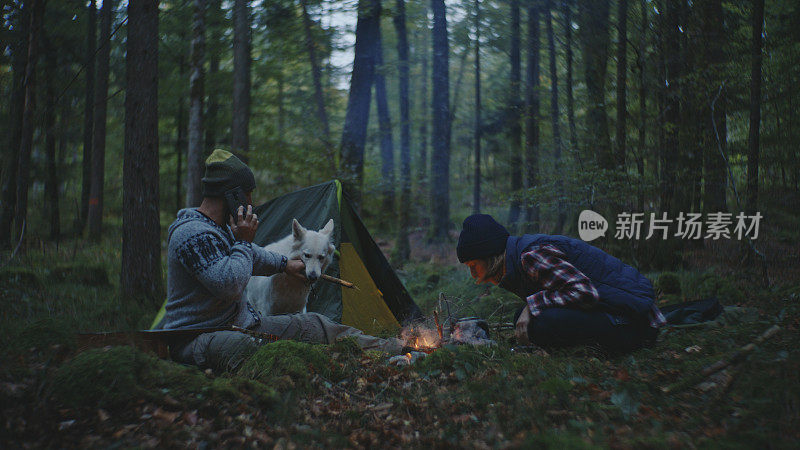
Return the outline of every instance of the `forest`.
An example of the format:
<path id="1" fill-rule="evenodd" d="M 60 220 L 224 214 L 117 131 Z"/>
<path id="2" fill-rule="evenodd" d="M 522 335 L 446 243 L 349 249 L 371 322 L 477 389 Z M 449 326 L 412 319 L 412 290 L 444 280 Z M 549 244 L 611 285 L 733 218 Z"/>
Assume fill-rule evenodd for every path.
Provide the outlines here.
<path id="1" fill-rule="evenodd" d="M 3 304 L 0 362 L 1 442 L 16 447 L 172 446 L 367 447 L 794 447 L 800 431 L 800 214 L 799 107 L 800 3 L 779 0 L 0 0 L 0 146 L 0 299 Z M 168 228 L 180 210 L 202 205 L 205 161 L 216 148 L 230 151 L 249 166 L 255 177 L 252 206 L 335 179 L 386 267 L 362 255 L 367 270 L 391 271 L 434 330 L 445 310 L 451 328 L 458 316 L 486 319 L 494 347 L 446 346 L 402 368 L 346 340 L 324 346 L 284 341 L 265 346 L 237 372 L 202 371 L 155 357 L 134 343 L 86 349 L 78 335 L 89 332 L 131 332 L 148 329 L 168 293 Z M 654 347 L 608 359 L 591 347 L 529 352 L 514 340 L 514 314 L 525 302 L 499 288 L 476 284 L 455 253 L 464 218 L 479 213 L 491 215 L 514 235 L 561 235 L 586 241 L 639 270 L 653 284 L 657 306 L 715 298 L 725 307 L 719 318 L 696 326 L 666 326 Z M 401 323 L 379 335 L 398 336 Z M 722 360 L 726 368 L 703 371 Z"/>

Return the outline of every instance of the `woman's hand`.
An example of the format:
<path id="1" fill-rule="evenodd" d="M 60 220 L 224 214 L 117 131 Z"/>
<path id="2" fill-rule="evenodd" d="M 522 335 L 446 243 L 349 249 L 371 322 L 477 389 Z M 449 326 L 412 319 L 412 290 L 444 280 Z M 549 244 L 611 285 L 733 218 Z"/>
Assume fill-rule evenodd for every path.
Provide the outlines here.
<path id="1" fill-rule="evenodd" d="M 529 308 L 527 304 L 526 304 L 521 313 L 516 323 L 515 330 L 515 334 L 518 341 L 521 345 L 529 345 L 528 328 L 531 318 L 531 313 Z"/>

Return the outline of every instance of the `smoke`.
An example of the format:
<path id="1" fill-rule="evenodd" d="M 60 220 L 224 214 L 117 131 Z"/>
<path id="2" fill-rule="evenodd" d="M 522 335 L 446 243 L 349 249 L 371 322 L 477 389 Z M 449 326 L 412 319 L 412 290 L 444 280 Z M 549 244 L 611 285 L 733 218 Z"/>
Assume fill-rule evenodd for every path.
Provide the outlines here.
<path id="1" fill-rule="evenodd" d="M 495 341 L 489 339 L 488 331 L 488 326 L 485 321 L 478 319 L 463 319 L 457 322 L 453 331 L 450 337 L 450 342 L 458 344 L 477 345 L 494 345 Z"/>
<path id="2" fill-rule="evenodd" d="M 440 347 L 442 343 L 437 330 L 421 325 L 412 325 L 402 329 L 400 335 L 400 339 L 403 340 L 406 346 L 417 348 L 433 348 Z"/>

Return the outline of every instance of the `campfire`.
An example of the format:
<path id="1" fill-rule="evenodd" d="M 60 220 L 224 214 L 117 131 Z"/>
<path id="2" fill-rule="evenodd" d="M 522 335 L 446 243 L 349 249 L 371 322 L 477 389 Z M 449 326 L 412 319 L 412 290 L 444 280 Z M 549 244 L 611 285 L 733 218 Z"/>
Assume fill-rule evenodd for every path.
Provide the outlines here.
<path id="1" fill-rule="evenodd" d="M 440 337 L 437 331 L 430 328 L 426 328 L 423 324 L 417 326 L 410 326 L 401 330 L 401 338 L 407 346 L 414 349 L 414 350 L 426 353 L 431 353 L 442 346 L 442 337 Z"/>
<path id="2" fill-rule="evenodd" d="M 411 351 L 403 355 L 398 355 L 390 358 L 389 364 L 404 366 L 412 364 L 418 360 L 432 353 L 446 344 L 473 345 L 495 345 L 494 341 L 489 339 L 489 327 L 485 320 L 475 317 L 470 317 L 455 319 L 451 316 L 448 303 L 447 308 L 447 315 L 445 320 L 440 320 L 441 303 L 445 300 L 443 293 L 440 297 L 440 306 L 433 311 L 431 324 L 430 319 L 404 327 L 401 331 L 400 338 Z"/>
<path id="3" fill-rule="evenodd" d="M 433 324 L 425 322 L 408 326 L 402 330 L 400 336 L 407 346 L 417 351 L 429 354 L 446 344 L 491 345 L 495 343 L 489 339 L 488 330 L 488 324 L 483 320 L 476 317 L 470 317 L 454 320 L 450 314 L 448 305 L 448 313 L 445 321 L 440 321 L 440 308 L 433 310 Z M 448 328 L 444 327 L 447 322 Z"/>

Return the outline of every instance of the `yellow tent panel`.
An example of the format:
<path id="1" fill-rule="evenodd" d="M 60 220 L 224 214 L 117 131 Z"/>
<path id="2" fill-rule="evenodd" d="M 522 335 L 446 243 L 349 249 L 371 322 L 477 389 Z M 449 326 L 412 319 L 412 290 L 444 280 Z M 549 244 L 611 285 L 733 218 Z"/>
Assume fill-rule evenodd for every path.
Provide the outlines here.
<path id="1" fill-rule="evenodd" d="M 379 290 L 352 244 L 348 242 L 343 242 L 340 247 L 341 258 L 339 262 L 341 277 L 355 284 L 359 289 L 342 288 L 342 323 L 362 330 L 368 334 L 386 330 L 396 330 L 400 325 L 384 301 L 381 291 Z"/>

